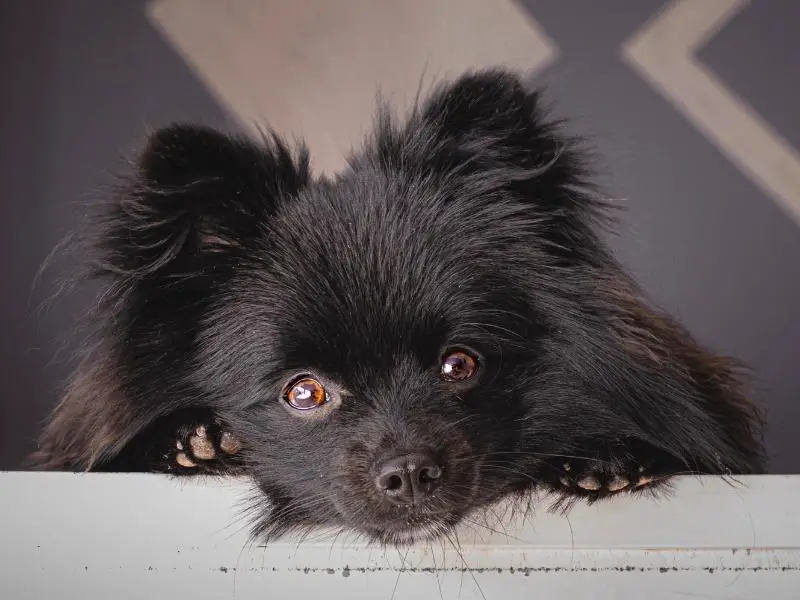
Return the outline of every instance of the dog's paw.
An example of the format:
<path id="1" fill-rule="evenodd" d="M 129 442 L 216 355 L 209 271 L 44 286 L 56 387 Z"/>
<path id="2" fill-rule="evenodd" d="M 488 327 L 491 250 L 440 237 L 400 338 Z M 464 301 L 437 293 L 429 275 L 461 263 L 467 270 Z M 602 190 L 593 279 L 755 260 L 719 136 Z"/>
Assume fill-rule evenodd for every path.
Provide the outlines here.
<path id="1" fill-rule="evenodd" d="M 170 454 L 171 471 L 181 473 L 191 474 L 204 473 L 220 473 L 229 471 L 238 464 L 240 451 L 242 446 L 238 439 L 216 422 L 210 424 L 184 425 L 179 428 L 174 440 L 174 445 Z"/>
<path id="2" fill-rule="evenodd" d="M 638 465 L 627 468 L 623 465 L 611 462 L 606 462 L 579 460 L 575 461 L 566 460 L 561 466 L 561 472 L 558 478 L 561 491 L 575 495 L 581 495 L 598 498 L 622 492 L 645 488 L 653 484 L 657 478 L 645 465 Z"/>
<path id="3" fill-rule="evenodd" d="M 687 471 L 680 461 L 658 449 L 646 443 L 633 440 L 615 442 L 606 446 L 595 447 L 578 456 L 565 456 L 549 461 L 542 474 L 547 488 L 567 498 L 582 498 L 591 502 L 626 492 L 634 493 L 654 490 L 666 482 L 673 476 Z"/>

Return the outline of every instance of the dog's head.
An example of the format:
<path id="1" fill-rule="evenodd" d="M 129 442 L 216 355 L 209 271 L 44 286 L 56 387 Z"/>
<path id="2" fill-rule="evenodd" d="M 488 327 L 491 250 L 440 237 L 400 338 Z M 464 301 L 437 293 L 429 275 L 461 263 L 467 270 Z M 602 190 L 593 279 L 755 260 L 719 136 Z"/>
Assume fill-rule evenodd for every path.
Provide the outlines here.
<path id="1" fill-rule="evenodd" d="M 563 223 L 584 218 L 588 206 L 569 208 L 571 192 L 559 184 L 578 182 L 570 148 L 538 119 L 536 101 L 516 80 L 484 75 L 443 91 L 398 129 L 384 116 L 367 148 L 353 159 L 351 168 L 335 180 L 310 183 L 274 197 L 270 215 L 258 215 L 252 236 L 238 236 L 237 214 L 225 224 L 233 230 L 226 238 L 217 229 L 208 235 L 217 253 L 237 259 L 198 330 L 199 385 L 245 444 L 258 482 L 274 503 L 268 527 L 286 527 L 295 521 L 349 526 L 386 541 L 401 542 L 442 531 L 470 511 L 529 483 L 530 403 L 550 403 L 538 378 L 548 355 L 547 287 L 564 284 L 557 272 L 575 259 L 564 249 Z M 208 132 L 210 146 L 229 143 Z M 179 141 L 187 131 L 173 130 L 166 134 Z"/>
<path id="2" fill-rule="evenodd" d="M 647 309 L 594 230 L 605 208 L 587 182 L 578 145 L 540 114 L 539 98 L 508 73 L 491 71 L 466 76 L 438 90 L 400 126 L 383 113 L 373 136 L 336 179 L 312 179 L 304 151 L 293 153 L 274 136 L 261 145 L 202 128 L 178 126 L 158 131 L 143 154 L 133 189 L 114 205 L 102 233 L 103 274 L 112 276 L 114 332 L 123 341 L 112 351 L 131 423 L 193 404 L 211 407 L 242 442 L 247 467 L 267 499 L 257 529 L 268 536 L 299 526 L 348 527 L 385 542 L 402 543 L 442 533 L 472 511 L 549 479 L 549 459 L 595 450 L 598 445 L 633 435 L 700 469 L 720 470 L 720 455 L 735 468 L 749 469 L 750 424 L 737 397 L 721 401 L 727 382 L 676 324 Z"/>

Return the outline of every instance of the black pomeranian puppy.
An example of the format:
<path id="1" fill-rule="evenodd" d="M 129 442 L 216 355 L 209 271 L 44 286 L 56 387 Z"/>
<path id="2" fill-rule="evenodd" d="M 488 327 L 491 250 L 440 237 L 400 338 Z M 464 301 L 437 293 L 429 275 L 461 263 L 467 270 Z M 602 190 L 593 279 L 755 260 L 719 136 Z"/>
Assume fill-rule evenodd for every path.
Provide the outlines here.
<path id="1" fill-rule="evenodd" d="M 763 468 L 759 411 L 746 399 L 737 364 L 701 348 L 673 318 L 652 307 L 601 239 L 609 210 L 594 188 L 580 144 L 542 114 L 540 96 L 503 69 L 469 73 L 437 89 L 400 124 L 382 110 L 374 132 L 337 178 L 313 178 L 305 148 L 294 150 L 273 134 L 260 143 L 197 126 L 177 125 L 154 132 L 141 156 L 131 182 L 102 206 L 89 231 L 93 260 L 89 275 L 105 282 L 92 316 L 96 337 L 41 437 L 34 464 L 43 469 L 248 475 L 263 494 L 254 534 L 268 539 L 298 528 L 343 527 L 384 543 L 403 544 L 444 534 L 469 513 L 532 490 L 550 491 L 563 501 L 651 490 L 678 473 L 747 474 Z"/>

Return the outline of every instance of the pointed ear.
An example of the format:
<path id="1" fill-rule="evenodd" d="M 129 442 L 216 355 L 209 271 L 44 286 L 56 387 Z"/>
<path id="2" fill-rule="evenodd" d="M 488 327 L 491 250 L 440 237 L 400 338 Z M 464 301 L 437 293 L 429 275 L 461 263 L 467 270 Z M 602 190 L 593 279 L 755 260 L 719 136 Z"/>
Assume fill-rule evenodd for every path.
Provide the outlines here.
<path id="1" fill-rule="evenodd" d="M 566 133 L 562 122 L 546 117 L 540 93 L 529 87 L 513 72 L 497 69 L 473 72 L 441 86 L 423 103 L 414 110 L 404 127 L 396 125 L 387 109 L 380 113 L 371 150 L 382 168 L 402 172 L 406 178 L 416 177 L 439 185 L 451 196 L 481 202 L 514 200 L 530 207 L 531 221 L 539 223 L 539 237 L 559 259 L 573 261 L 578 257 L 590 260 L 599 247 L 597 226 L 604 228 L 613 224 L 613 209 L 597 188 L 589 165 L 590 151 L 581 139 Z"/>
<path id="2" fill-rule="evenodd" d="M 497 69 L 474 72 L 439 86 L 421 106 L 416 107 L 403 130 L 396 130 L 387 109 L 380 113 L 377 139 L 380 156 L 391 163 L 403 158 L 403 164 L 425 162 L 426 166 L 448 174 L 492 170 L 502 170 L 516 180 L 530 179 L 554 169 L 562 182 L 567 182 L 571 175 L 579 173 L 582 160 L 575 147 L 579 141 L 563 133 L 560 122 L 546 118 L 539 92 L 526 86 L 520 77 L 511 72 Z"/>
<path id="3" fill-rule="evenodd" d="M 421 120 L 435 135 L 438 142 L 460 150 L 460 159 L 479 157 L 486 163 L 502 164 L 512 162 L 521 166 L 531 161 L 541 166 L 543 157 L 551 157 L 564 145 L 553 125 L 547 122 L 543 114 L 539 92 L 527 87 L 520 78 L 507 71 L 489 70 L 466 75 L 443 87 L 433 94 L 421 110 Z"/>
<path id="4" fill-rule="evenodd" d="M 296 194 L 309 181 L 308 154 L 303 146 L 294 154 L 283 140 L 272 134 L 264 135 L 262 145 L 241 136 L 232 136 L 207 128 L 188 125 L 176 125 L 154 131 L 138 160 L 133 179 L 111 203 L 93 229 L 107 270 L 139 278 L 156 272 L 177 261 L 181 270 L 190 269 L 198 257 L 242 248 L 259 232 L 259 228 L 271 215 L 279 203 Z"/>

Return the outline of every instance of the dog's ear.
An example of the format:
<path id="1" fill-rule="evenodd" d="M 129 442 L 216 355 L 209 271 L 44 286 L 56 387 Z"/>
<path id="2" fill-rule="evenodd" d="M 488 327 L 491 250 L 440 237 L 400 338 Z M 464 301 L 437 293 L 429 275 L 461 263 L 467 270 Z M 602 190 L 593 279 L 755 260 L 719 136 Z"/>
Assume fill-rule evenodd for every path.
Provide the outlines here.
<path id="1" fill-rule="evenodd" d="M 297 193 L 309 181 L 308 156 L 303 147 L 295 155 L 277 135 L 263 136 L 263 145 L 241 137 L 227 135 L 208 128 L 185 125 L 175 125 L 155 131 L 140 156 L 132 182 L 107 207 L 99 222 L 92 223 L 92 231 L 97 233 L 102 259 L 100 267 L 123 276 L 143 277 L 158 272 L 180 258 L 180 270 L 193 269 L 198 258 L 205 260 L 206 255 L 238 250 L 259 233 L 259 229 L 280 202 Z"/>
<path id="2" fill-rule="evenodd" d="M 542 112 L 540 93 L 525 86 L 520 78 L 509 72 L 490 70 L 464 76 L 435 92 L 418 113 L 419 124 L 430 132 L 432 145 L 427 158 L 440 162 L 439 167 L 447 171 L 463 169 L 512 169 L 518 171 L 530 170 L 539 171 L 549 165 L 557 166 L 559 154 L 568 149 L 569 142 L 558 129 L 557 124 L 548 120 Z M 414 128 L 415 122 L 413 118 L 409 126 Z"/>
<path id="3" fill-rule="evenodd" d="M 561 122 L 546 117 L 540 93 L 530 88 L 514 73 L 503 70 L 485 70 L 465 75 L 438 87 L 424 103 L 414 108 L 405 126 L 399 129 L 386 108 L 379 113 L 375 139 L 376 155 L 385 164 L 398 168 L 422 169 L 427 173 L 444 174 L 449 180 L 455 175 L 473 176 L 471 186 L 484 179 L 477 192 L 490 191 L 493 186 L 535 181 L 540 187 L 556 189 L 562 184 L 575 184 L 581 177 L 587 152 L 581 145 L 579 139 L 566 134 Z M 542 196 L 536 200 L 546 203 L 562 199 Z"/>
<path id="4" fill-rule="evenodd" d="M 201 127 L 177 125 L 154 132 L 134 167 L 132 178 L 101 204 L 88 223 L 79 250 L 88 253 L 89 272 L 83 275 L 102 284 L 97 303 L 87 319 L 91 343 L 39 440 L 39 449 L 32 461 L 35 467 L 61 469 L 93 469 L 116 456 L 128 442 L 146 430 L 156 419 L 187 407 L 202 406 L 206 400 L 188 375 L 198 322 L 241 258 L 251 255 L 252 243 L 264 236 L 262 229 L 278 206 L 298 193 L 309 181 L 308 157 L 304 147 L 294 154 L 277 136 L 265 136 L 262 144 Z"/>
<path id="5" fill-rule="evenodd" d="M 580 138 L 568 134 L 563 123 L 546 115 L 540 92 L 527 86 L 517 74 L 500 69 L 473 72 L 440 86 L 425 102 L 416 107 L 403 127 L 397 126 L 388 110 L 380 111 L 369 157 L 376 157 L 382 168 L 401 173 L 408 178 L 420 178 L 438 185 L 448 194 L 464 199 L 475 198 L 482 202 L 507 199 L 510 195 L 530 206 L 532 220 L 541 224 L 540 239 L 569 260 L 579 248 L 586 248 L 585 257 L 589 257 L 596 244 L 595 227 L 612 223 L 610 207 L 593 183 L 593 174 L 589 167 L 590 151 Z"/>

